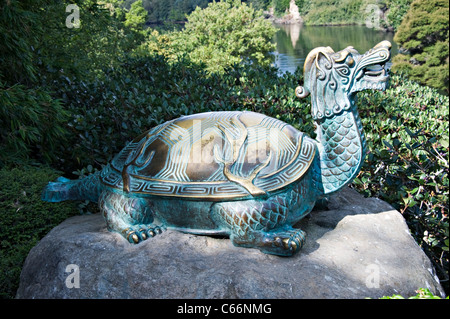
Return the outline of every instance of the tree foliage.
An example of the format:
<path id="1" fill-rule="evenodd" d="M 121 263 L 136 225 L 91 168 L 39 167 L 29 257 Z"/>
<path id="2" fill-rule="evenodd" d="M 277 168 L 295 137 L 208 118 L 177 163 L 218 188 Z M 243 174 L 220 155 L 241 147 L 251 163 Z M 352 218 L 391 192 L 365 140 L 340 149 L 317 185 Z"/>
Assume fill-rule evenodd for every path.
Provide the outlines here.
<path id="1" fill-rule="evenodd" d="M 38 38 L 43 35 L 42 21 L 42 17 L 39 13 L 39 7 L 45 3 L 45 0 L 38 0 L 36 1 L 1 1 L 0 7 L 0 82 L 6 82 L 11 83 L 24 82 L 29 83 L 36 80 L 36 67 L 33 63 L 35 49 L 39 43 Z"/>
<path id="2" fill-rule="evenodd" d="M 126 11 L 125 17 L 125 21 L 124 26 L 138 29 L 140 28 L 141 30 L 143 26 L 147 20 L 148 12 L 144 9 L 143 5 L 143 1 L 141 0 L 135 1 L 137 2 L 132 3 L 130 8 L 127 13 Z"/>
<path id="3" fill-rule="evenodd" d="M 387 26 L 391 26 L 394 31 L 396 31 L 400 25 L 410 6 L 412 0 L 381 0 L 380 5 L 384 8 L 382 9 L 385 13 L 387 22 Z"/>
<path id="4" fill-rule="evenodd" d="M 299 10 L 302 14 L 305 24 L 310 25 L 325 25 L 348 24 L 364 24 L 366 17 L 366 9 L 369 4 L 373 4 L 375 0 L 346 0 L 342 1 L 324 0 L 306 0 L 298 2 Z"/>
<path id="5" fill-rule="evenodd" d="M 0 165 L 7 162 L 19 162 L 25 159 L 32 157 L 41 162 L 50 162 L 58 159 L 55 153 L 60 143 L 66 143 L 68 134 L 65 124 L 69 118 L 69 113 L 64 109 L 59 100 L 53 98 L 48 92 L 41 88 L 29 89 L 19 84 L 8 88 L 0 86 L 0 145 L 2 149 L 0 153 Z"/>
<path id="6" fill-rule="evenodd" d="M 142 0 L 143 6 L 148 12 L 148 17 L 147 21 L 153 23 L 160 23 L 168 21 L 186 21 L 186 15 L 190 14 L 193 11 L 198 7 L 205 8 L 211 0 Z M 130 1 L 125 1 L 126 5 Z"/>
<path id="7" fill-rule="evenodd" d="M 79 28 L 68 28 L 65 24 L 67 16 L 66 8 L 70 1 L 30 0 L 1 2 L 0 7 L 0 55 L 0 146 L 3 150 L 0 155 L 0 163 L 15 162 L 29 158 L 49 163 L 63 160 L 54 155 L 60 152 L 71 133 L 67 121 L 70 114 L 61 102 L 68 95 L 59 89 L 67 83 L 84 83 L 103 77 L 105 69 L 118 67 L 123 59 L 138 41 L 142 41 L 144 34 L 126 27 L 111 14 L 110 10 L 92 0 L 77 1 L 82 21 Z M 79 95 L 80 91 L 72 93 Z"/>
<path id="8" fill-rule="evenodd" d="M 187 52 L 190 59 L 194 62 L 206 62 L 210 72 L 221 71 L 226 67 L 244 61 L 248 63 L 255 63 L 268 66 L 272 61 L 271 54 L 275 46 L 270 42 L 275 32 L 270 23 L 262 18 L 262 13 L 255 10 L 239 0 L 223 1 L 210 3 L 207 8 L 203 9 L 198 8 L 188 16 L 188 21 L 179 38 L 175 38 L 175 47 L 181 52 Z"/>
<path id="9" fill-rule="evenodd" d="M 369 21 L 373 28 L 380 29 L 396 30 L 407 11 L 412 0 L 345 0 L 341 1 L 327 0 L 296 0 L 295 2 L 299 9 L 299 11 L 303 18 L 305 24 L 310 25 L 347 25 L 352 24 L 363 25 L 367 25 Z M 272 1 L 272 5 L 278 12 L 283 13 L 289 6 L 290 1 L 280 0 Z"/>
<path id="10" fill-rule="evenodd" d="M 410 9 L 399 27 L 394 39 L 399 45 L 407 51 L 405 54 L 400 54 L 395 57 L 393 61 L 394 63 L 393 70 L 403 72 L 409 75 L 411 79 L 429 86 L 443 90 L 446 90 L 448 95 L 449 76 L 449 3 L 444 0 L 414 0 Z"/>
<path id="11" fill-rule="evenodd" d="M 205 65 L 208 72 L 216 72 L 223 73 L 226 68 L 239 63 L 255 64 L 268 66 L 274 61 L 271 53 L 274 49 L 271 39 L 275 33 L 275 29 L 270 22 L 264 19 L 261 11 L 257 11 L 239 0 L 212 2 L 205 9 L 198 8 L 188 16 L 184 30 L 159 37 L 158 33 L 154 33 L 154 42 L 145 44 L 150 50 L 160 53 L 175 61 L 186 55 L 193 63 Z"/>

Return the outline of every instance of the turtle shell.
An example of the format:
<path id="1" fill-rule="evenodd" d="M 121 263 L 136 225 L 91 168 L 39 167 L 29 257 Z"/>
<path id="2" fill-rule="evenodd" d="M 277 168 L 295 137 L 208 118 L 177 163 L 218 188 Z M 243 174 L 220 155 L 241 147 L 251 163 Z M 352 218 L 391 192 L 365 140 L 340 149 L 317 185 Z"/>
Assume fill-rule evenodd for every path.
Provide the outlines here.
<path id="1" fill-rule="evenodd" d="M 236 112 L 211 112 L 185 116 L 162 124 L 142 134 L 127 145 L 102 172 L 101 180 L 107 186 L 127 192 L 150 195 L 209 200 L 241 199 L 263 195 L 279 190 L 301 178 L 308 169 L 314 157 L 316 149 L 315 142 L 291 126 L 279 120 L 258 113 L 234 111 Z"/>

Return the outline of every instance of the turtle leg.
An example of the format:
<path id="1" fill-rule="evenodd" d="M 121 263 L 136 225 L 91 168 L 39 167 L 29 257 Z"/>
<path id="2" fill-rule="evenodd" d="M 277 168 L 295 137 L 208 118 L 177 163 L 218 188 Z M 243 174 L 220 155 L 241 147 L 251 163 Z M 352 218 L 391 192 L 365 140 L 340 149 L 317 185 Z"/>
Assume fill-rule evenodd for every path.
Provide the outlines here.
<path id="1" fill-rule="evenodd" d="M 138 243 L 156 235 L 161 233 L 162 231 L 161 227 L 152 225 L 153 217 L 151 201 L 143 198 L 132 197 L 108 191 L 103 191 L 99 199 L 99 207 L 104 217 L 109 231 L 114 231 L 119 233 L 127 239 L 131 243 Z"/>
<path id="2" fill-rule="evenodd" d="M 217 203 L 212 208 L 212 218 L 218 223 L 229 230 L 231 240 L 235 246 L 258 248 L 265 253 L 283 256 L 290 256 L 300 250 L 305 241 L 305 232 L 299 229 L 292 228 L 286 221 L 289 210 L 289 201 L 287 196 L 279 195 L 264 201 L 253 200 Z"/>

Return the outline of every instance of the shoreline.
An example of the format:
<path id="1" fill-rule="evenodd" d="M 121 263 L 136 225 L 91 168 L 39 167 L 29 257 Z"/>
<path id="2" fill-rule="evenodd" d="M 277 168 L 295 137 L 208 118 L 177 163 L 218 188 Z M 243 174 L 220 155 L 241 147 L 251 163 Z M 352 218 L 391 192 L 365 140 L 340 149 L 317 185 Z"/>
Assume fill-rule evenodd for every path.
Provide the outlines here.
<path id="1" fill-rule="evenodd" d="M 270 21 L 275 25 L 299 25 L 307 27 L 326 27 L 355 26 L 365 26 L 369 28 L 367 25 L 359 23 L 324 23 L 314 24 L 304 23 L 303 17 L 294 18 L 290 18 L 291 14 L 281 17 L 268 16 L 267 11 L 263 18 Z M 156 22 L 146 22 L 145 25 L 149 27 L 156 26 L 163 26 L 167 23 L 168 24 L 183 25 L 187 23 L 187 21 L 176 21 L 166 20 L 168 21 Z M 379 31 L 390 33 L 390 32 L 395 33 L 392 27 L 386 28 L 370 28 Z"/>
<path id="2" fill-rule="evenodd" d="M 283 18 L 266 18 L 276 25 L 289 25 L 296 24 L 307 27 L 330 27 L 351 26 L 364 26 L 368 28 L 369 28 L 368 26 L 364 24 L 358 23 L 328 23 L 312 24 L 304 23 L 303 19 L 299 20 L 287 20 Z M 377 31 L 390 32 L 395 33 L 394 29 L 390 27 L 388 28 L 371 28 L 369 29 L 373 29 Z"/>

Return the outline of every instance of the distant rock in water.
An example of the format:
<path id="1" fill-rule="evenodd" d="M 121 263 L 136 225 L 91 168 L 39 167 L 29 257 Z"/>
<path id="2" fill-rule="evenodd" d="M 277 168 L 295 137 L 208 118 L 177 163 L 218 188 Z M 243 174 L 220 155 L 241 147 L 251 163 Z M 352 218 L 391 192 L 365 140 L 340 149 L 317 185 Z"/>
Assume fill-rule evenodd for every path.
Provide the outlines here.
<path id="1" fill-rule="evenodd" d="M 284 16 L 280 18 L 274 17 L 274 11 L 272 7 L 269 11 L 265 11 L 265 15 L 276 24 L 301 24 L 303 23 L 303 19 L 300 15 L 298 6 L 295 4 L 295 0 L 291 0 L 290 2 L 289 9 L 286 10 L 286 14 Z"/>
<path id="2" fill-rule="evenodd" d="M 185 234 L 169 230 L 138 245 L 131 245 L 121 235 L 107 231 L 102 215 L 97 214 L 72 217 L 56 227 L 31 250 L 23 267 L 17 298 L 287 298 L 377 298 L 388 295 L 400 294 L 406 297 L 416 295 L 417 288 L 428 288 L 432 293 L 443 296 L 443 292 L 430 261 L 413 239 L 401 214 L 379 199 L 365 198 L 353 190 L 345 188 L 330 198 L 328 210 L 317 210 L 298 224 L 307 234 L 307 243 L 298 254 L 292 257 L 280 257 L 264 254 L 260 250 L 234 247 L 229 239 Z"/>

